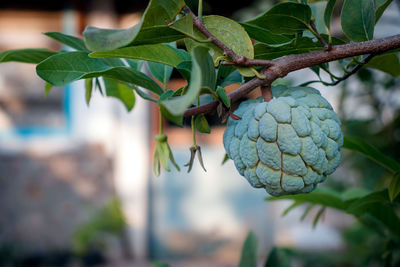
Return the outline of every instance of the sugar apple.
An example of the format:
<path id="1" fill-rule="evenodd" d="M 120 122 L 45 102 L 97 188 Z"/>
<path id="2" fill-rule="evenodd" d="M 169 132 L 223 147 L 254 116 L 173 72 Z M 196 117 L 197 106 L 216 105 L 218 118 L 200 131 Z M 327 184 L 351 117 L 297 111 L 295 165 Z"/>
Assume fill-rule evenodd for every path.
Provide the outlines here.
<path id="1" fill-rule="evenodd" d="M 239 173 L 246 178 L 253 187 L 260 188 L 265 188 L 268 193 L 275 196 L 310 192 L 315 189 L 317 184 L 323 182 L 329 174 L 333 173 L 340 163 L 341 158 L 340 149 L 343 144 L 343 138 L 340 119 L 326 99 L 321 96 L 318 90 L 308 87 L 298 87 L 290 88 L 283 86 L 271 88 L 274 98 L 268 102 L 264 102 L 262 98 L 248 100 L 242 102 L 234 114 L 240 116 L 240 121 L 229 118 L 223 138 L 224 146 L 227 154 L 233 161 Z"/>

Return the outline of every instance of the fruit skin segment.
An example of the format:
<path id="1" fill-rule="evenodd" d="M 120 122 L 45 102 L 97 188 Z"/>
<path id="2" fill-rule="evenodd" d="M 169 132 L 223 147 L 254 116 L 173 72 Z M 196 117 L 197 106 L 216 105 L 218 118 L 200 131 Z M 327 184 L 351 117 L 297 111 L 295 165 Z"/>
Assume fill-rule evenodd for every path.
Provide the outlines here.
<path id="1" fill-rule="evenodd" d="M 294 87 L 278 86 L 271 89 L 274 97 L 270 102 L 264 102 L 262 98 L 247 100 L 242 102 L 234 114 L 241 117 L 240 121 L 229 118 L 223 139 L 223 143 L 227 154 L 233 161 L 238 172 L 247 179 L 251 186 L 258 188 L 265 188 L 268 193 L 274 196 L 303 193 L 308 193 L 314 190 L 318 184 L 324 181 L 328 175 L 334 172 L 340 163 L 341 157 L 340 150 L 343 144 L 343 135 L 341 131 L 341 121 L 327 100 L 322 97 L 317 89 L 309 87 Z"/>

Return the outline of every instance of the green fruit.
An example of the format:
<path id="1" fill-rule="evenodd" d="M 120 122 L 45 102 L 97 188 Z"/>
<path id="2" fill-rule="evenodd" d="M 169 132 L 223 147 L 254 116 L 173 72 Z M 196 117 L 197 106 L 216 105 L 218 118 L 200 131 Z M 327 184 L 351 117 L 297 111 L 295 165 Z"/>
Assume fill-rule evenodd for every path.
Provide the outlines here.
<path id="1" fill-rule="evenodd" d="M 310 192 L 315 189 L 317 184 L 324 181 L 327 175 L 333 173 L 340 163 L 340 149 L 343 144 L 343 136 L 340 127 L 341 123 L 339 118 L 326 99 L 321 96 L 318 90 L 308 87 L 301 87 L 289 88 L 282 86 L 272 88 L 274 98 L 268 102 L 263 102 L 262 98 L 249 100 L 242 102 L 234 114 L 240 116 L 240 121 L 229 118 L 224 135 L 223 141 L 226 152 L 233 161 L 240 174 L 245 177 L 253 187 L 265 188 L 268 193 L 275 196 Z"/>

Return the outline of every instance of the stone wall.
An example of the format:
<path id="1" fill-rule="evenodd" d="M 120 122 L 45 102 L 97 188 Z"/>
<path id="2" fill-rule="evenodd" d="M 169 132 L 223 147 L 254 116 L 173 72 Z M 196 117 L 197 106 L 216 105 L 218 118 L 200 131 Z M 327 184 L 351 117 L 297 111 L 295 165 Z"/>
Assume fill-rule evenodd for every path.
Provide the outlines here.
<path id="1" fill-rule="evenodd" d="M 87 221 L 98 209 L 102 207 L 114 196 L 113 179 L 113 162 L 104 152 L 101 146 L 82 146 L 75 149 L 46 156 L 40 156 L 33 153 L 24 153 L 11 155 L 0 153 L 0 246 L 12 246 L 23 254 L 38 253 L 45 253 L 49 251 L 71 251 L 71 239 L 78 226 Z"/>

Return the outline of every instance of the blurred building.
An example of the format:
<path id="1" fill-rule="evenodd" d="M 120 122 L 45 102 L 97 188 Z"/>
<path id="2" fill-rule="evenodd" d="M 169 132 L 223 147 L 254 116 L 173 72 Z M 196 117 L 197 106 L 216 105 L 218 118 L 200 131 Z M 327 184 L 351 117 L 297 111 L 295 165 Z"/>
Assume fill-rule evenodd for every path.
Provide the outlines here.
<path id="1" fill-rule="evenodd" d="M 104 256 L 94 255 L 112 262 L 126 262 L 128 266 L 145 266 L 149 259 L 161 259 L 186 266 L 203 266 L 179 263 L 183 259 L 214 266 L 235 266 L 239 259 L 242 243 L 248 231 L 253 230 L 260 240 L 260 257 L 264 257 L 274 244 L 310 248 L 340 248 L 341 242 L 337 229 L 350 222 L 347 217 L 338 217 L 333 213 L 328 213 L 326 222 L 313 231 L 309 222 L 298 222 L 301 210 L 282 220 L 281 213 L 285 204 L 264 202 L 267 193 L 250 187 L 245 179 L 237 174 L 232 162 L 221 165 L 224 154 L 222 143 L 223 127 L 216 125 L 210 135 L 198 135 L 207 170 L 206 174 L 196 163 L 191 173 L 173 170 L 169 173 L 163 171 L 161 177 L 154 177 L 151 168 L 153 137 L 157 131 L 157 107 L 138 98 L 132 113 L 127 113 L 122 104 L 111 98 L 106 99 L 96 92 L 88 108 L 85 102 L 83 81 L 76 82 L 64 88 L 53 88 L 47 97 L 43 96 L 45 83 L 38 78 L 33 65 L 14 63 L 0 64 L 0 262 L 7 262 L 7 257 L 27 262 L 27 266 L 39 266 L 53 255 L 61 262 L 54 266 L 69 266 L 75 262 L 74 238 L 78 230 L 88 223 L 105 206 L 116 197 L 120 200 L 127 227 L 123 232 L 105 238 Z M 55 50 L 60 49 L 59 45 L 40 33 L 56 31 L 79 36 L 85 25 L 114 28 L 132 26 L 138 22 L 148 1 L 4 1 L 0 2 L 0 51 L 30 47 L 43 47 Z M 188 161 L 191 141 L 191 129 L 168 126 L 166 130 L 177 162 L 181 167 Z M 215 14 L 229 15 L 235 10 L 251 3 L 247 2 L 236 6 L 230 2 L 226 10 L 226 0 L 209 4 Z M 170 88 L 177 88 L 183 81 L 174 79 L 170 84 Z"/>

